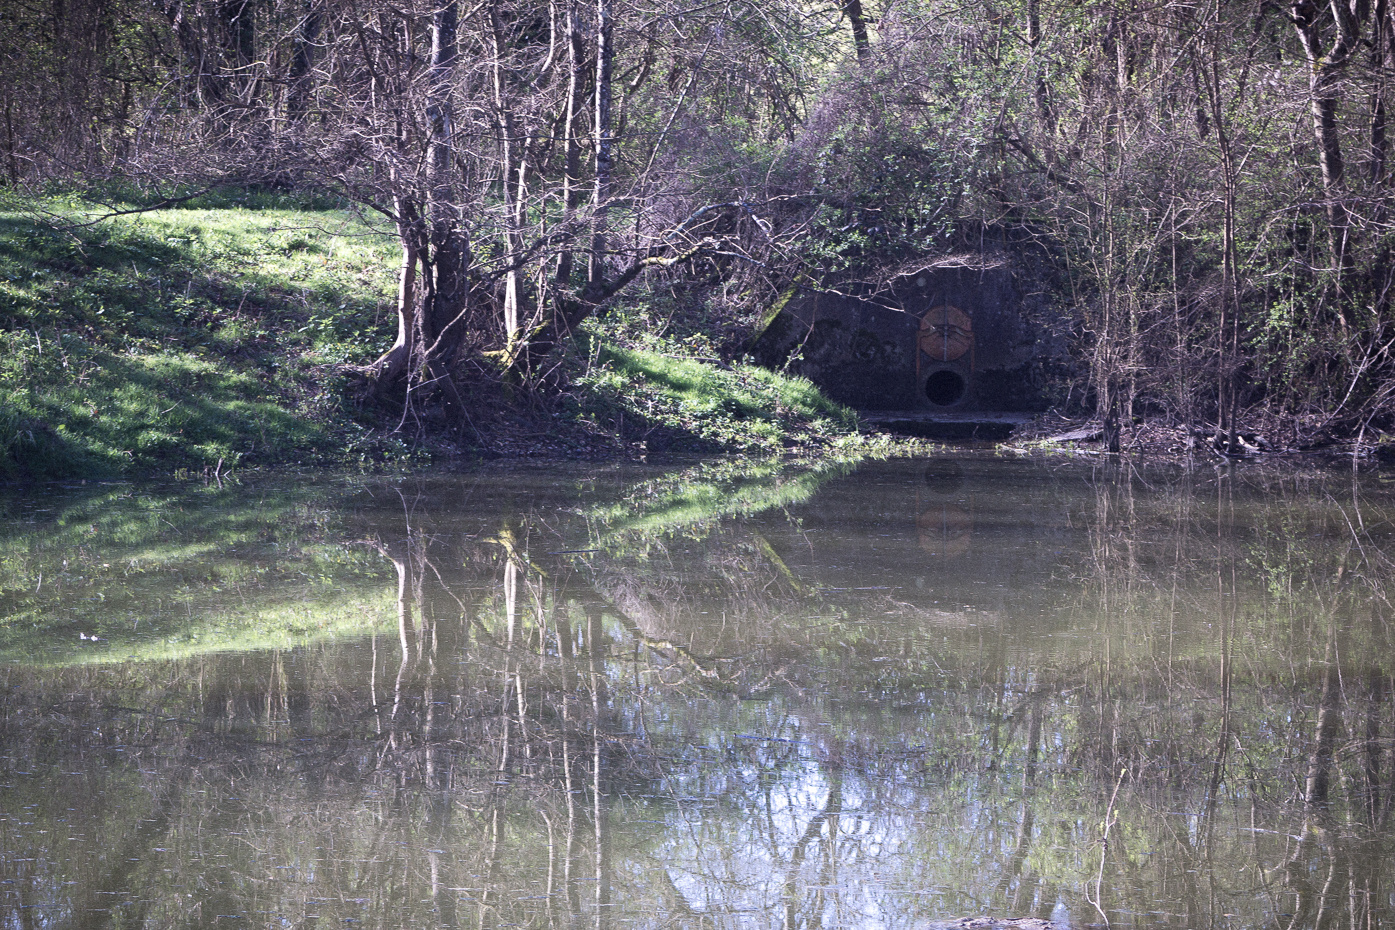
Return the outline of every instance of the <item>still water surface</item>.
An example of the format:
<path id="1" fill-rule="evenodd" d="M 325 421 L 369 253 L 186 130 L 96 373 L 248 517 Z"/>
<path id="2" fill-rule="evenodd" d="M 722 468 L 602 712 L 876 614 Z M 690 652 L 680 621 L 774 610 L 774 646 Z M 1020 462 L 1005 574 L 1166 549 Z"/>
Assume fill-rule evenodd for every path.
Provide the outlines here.
<path id="1" fill-rule="evenodd" d="M 101 486 L 0 497 L 0 919 L 2 927 L 733 927 L 912 928 L 963 916 L 1043 917 L 1076 927 L 1395 928 L 1395 665 L 1391 652 L 1395 487 L 1388 472 L 1160 470 L 968 456 L 783 470 L 713 462 L 688 468 L 517 466 L 446 477 L 259 479 L 237 485 Z"/>

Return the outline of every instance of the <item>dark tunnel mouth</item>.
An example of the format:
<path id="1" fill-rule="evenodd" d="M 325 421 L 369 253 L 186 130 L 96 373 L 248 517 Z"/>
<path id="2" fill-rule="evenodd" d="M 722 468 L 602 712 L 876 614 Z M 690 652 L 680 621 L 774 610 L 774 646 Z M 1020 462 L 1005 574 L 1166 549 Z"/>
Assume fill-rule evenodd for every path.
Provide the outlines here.
<path id="1" fill-rule="evenodd" d="M 949 370 L 941 370 L 933 373 L 926 379 L 924 387 L 925 396 L 929 402 L 937 406 L 950 406 L 960 401 L 964 396 L 966 389 L 965 379 L 959 373 Z"/>

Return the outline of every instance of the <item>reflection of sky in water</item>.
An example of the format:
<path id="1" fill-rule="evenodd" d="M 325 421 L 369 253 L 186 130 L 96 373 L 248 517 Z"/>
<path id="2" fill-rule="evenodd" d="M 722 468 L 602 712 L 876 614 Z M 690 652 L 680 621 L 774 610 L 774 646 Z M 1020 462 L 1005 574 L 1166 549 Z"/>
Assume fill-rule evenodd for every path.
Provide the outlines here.
<path id="1" fill-rule="evenodd" d="M 17 930 L 85 919 L 144 926 L 648 926 L 908 928 L 962 915 L 1036 916 L 1117 926 L 1224 927 L 1388 924 L 1393 784 L 1366 774 L 1395 772 L 1386 578 L 1393 577 L 1390 490 L 1362 477 L 1150 474 L 1146 483 L 1090 466 L 968 459 L 875 464 L 791 489 L 777 477 L 745 478 L 717 515 L 697 518 L 661 483 L 590 482 L 580 498 L 546 469 L 496 485 L 479 476 L 427 482 L 412 493 L 345 487 L 116 497 L 9 503 L 12 531 L 1 543 L 9 656 L 41 656 L 49 668 L 13 660 L 0 673 L 0 915 Z M 1331 772 L 1324 803 L 1308 787 L 1315 758 Z"/>

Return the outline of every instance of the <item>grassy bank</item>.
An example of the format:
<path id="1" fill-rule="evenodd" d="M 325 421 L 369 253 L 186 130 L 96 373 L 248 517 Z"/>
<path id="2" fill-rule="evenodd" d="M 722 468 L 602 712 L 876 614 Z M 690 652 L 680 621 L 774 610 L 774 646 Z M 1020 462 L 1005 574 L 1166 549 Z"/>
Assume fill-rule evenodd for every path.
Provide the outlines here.
<path id="1" fill-rule="evenodd" d="M 381 319 L 391 285 L 391 243 L 371 233 L 355 214 L 327 205 L 245 193 L 235 198 L 208 199 L 179 208 L 92 221 L 97 206 L 71 197 L 12 204 L 0 217 L 0 390 L 7 399 L 0 420 L 0 473 L 7 477 L 60 478 L 158 472 L 225 470 L 244 465 L 315 464 L 373 451 L 373 431 L 344 405 L 335 374 L 339 364 L 368 354 L 388 322 Z"/>
<path id="2" fill-rule="evenodd" d="M 346 389 L 346 366 L 370 361 L 392 341 L 395 241 L 341 204 L 285 195 L 240 192 L 206 197 L 173 208 L 98 218 L 108 208 L 72 195 L 0 203 L 0 479 L 54 479 L 160 473 L 199 473 L 278 465 L 370 465 L 420 460 L 449 448 L 420 431 L 404 436 L 392 411 L 357 407 Z M 653 451 L 764 452 L 858 442 L 855 415 L 823 398 L 811 385 L 750 367 L 691 357 L 684 345 L 606 335 L 593 336 L 564 362 L 565 389 L 543 400 L 496 394 L 480 398 L 482 429 L 465 454 L 642 454 Z"/>

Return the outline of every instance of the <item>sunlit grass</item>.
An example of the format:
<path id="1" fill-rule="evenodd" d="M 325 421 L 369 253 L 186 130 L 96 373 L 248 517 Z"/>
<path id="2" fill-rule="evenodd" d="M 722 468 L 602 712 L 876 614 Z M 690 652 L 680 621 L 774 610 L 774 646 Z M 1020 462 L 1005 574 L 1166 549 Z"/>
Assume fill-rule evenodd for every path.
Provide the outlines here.
<path id="1" fill-rule="evenodd" d="M 394 300 L 397 256 L 395 237 L 339 204 L 277 194 L 232 191 L 174 208 L 122 215 L 71 194 L 30 201 L 0 192 L 0 480 L 84 478 L 162 473 L 220 473 L 246 466 L 356 464 L 361 461 L 408 460 L 414 453 L 400 439 L 383 435 L 375 416 L 347 401 L 345 366 L 369 362 L 389 345 L 395 332 Z M 826 399 L 812 383 L 747 364 L 719 362 L 705 333 L 667 340 L 651 333 L 642 341 L 601 329 L 576 345 L 567 361 L 576 392 L 557 402 L 557 416 L 580 418 L 582 429 L 623 440 L 629 449 L 771 455 L 822 449 L 873 451 L 858 435 L 855 412 Z"/>
<path id="2" fill-rule="evenodd" d="M 359 434 L 335 387 L 334 365 L 370 360 L 391 339 L 392 241 L 346 210 L 252 195 L 226 202 L 95 220 L 103 208 L 72 198 L 6 203 L 0 214 L 0 428 L 0 477 L 68 478 L 162 471 L 227 469 L 243 464 L 343 461 Z"/>
<path id="3" fill-rule="evenodd" d="M 747 363 L 724 367 L 707 360 L 686 358 L 661 351 L 604 344 L 592 347 L 593 362 L 580 381 L 591 393 L 597 415 L 638 419 L 674 438 L 674 445 L 696 451 L 777 452 L 792 446 L 823 443 L 856 430 L 856 412 L 829 400 L 807 379 L 782 375 Z"/>

